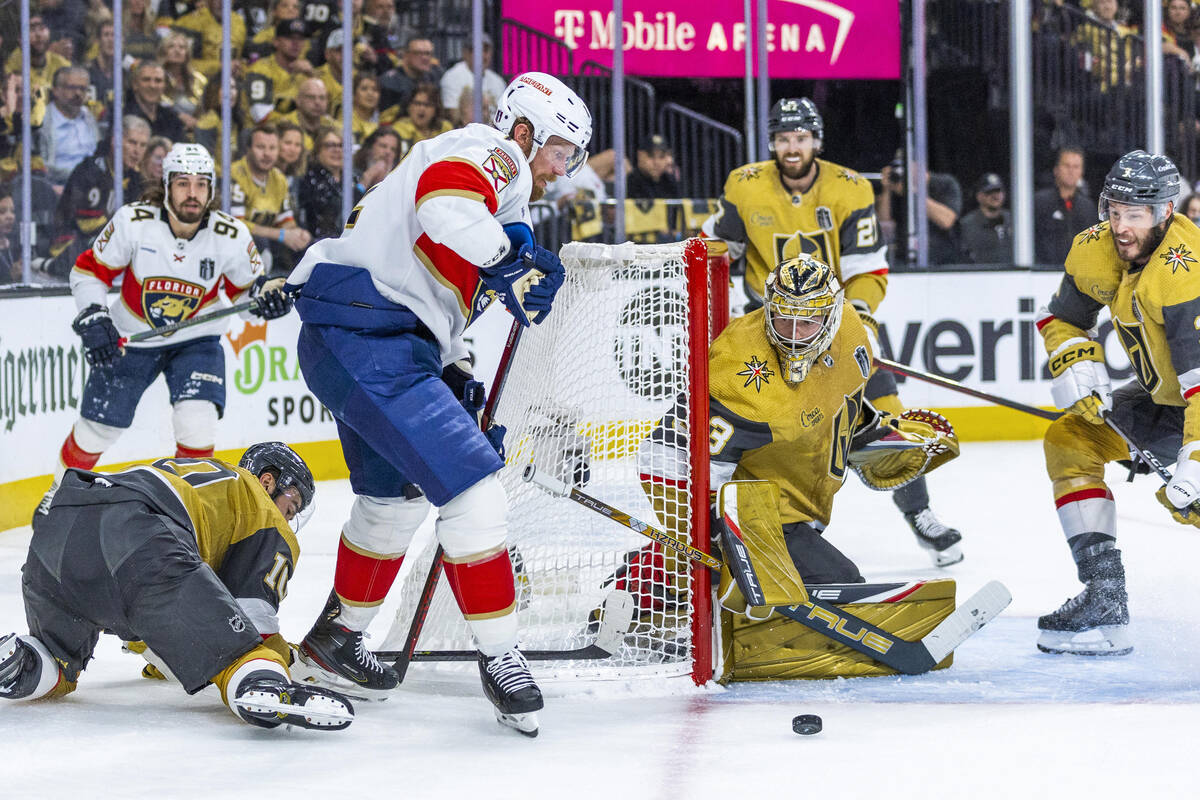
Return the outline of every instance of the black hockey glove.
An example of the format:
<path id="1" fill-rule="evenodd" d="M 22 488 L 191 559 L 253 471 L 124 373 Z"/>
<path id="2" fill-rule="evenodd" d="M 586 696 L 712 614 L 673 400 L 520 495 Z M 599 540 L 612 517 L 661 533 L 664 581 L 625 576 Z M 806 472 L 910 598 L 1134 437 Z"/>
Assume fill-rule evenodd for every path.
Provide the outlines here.
<path id="1" fill-rule="evenodd" d="M 99 304 L 91 304 L 80 312 L 72 323 L 72 330 L 81 337 L 88 363 L 93 367 L 102 367 L 110 365 L 124 352 L 120 344 L 120 336 L 112 321 L 107 308 Z"/>
<path id="2" fill-rule="evenodd" d="M 252 314 L 266 320 L 276 319 L 287 315 L 290 311 L 294 302 L 291 295 L 283 291 L 284 279 L 280 278 L 267 280 L 266 276 L 260 276 L 251 288 L 250 297 L 257 302 L 250 310 Z"/>
<path id="3" fill-rule="evenodd" d="M 531 322 L 530 313 L 534 312 L 532 322 L 541 323 L 548 313 L 554 296 L 563 283 L 565 273 L 561 262 L 553 252 L 533 245 L 523 244 L 514 257 L 494 266 L 480 269 L 480 280 L 489 289 L 495 292 L 520 324 L 527 327 Z"/>
<path id="4" fill-rule="evenodd" d="M 483 383 L 468 377 L 461 385 L 460 402 L 467 412 L 479 420 L 486 403 L 486 391 Z M 504 438 L 507 431 L 506 426 L 491 424 L 483 433 L 502 460 L 505 458 Z M 443 380 L 454 389 L 453 377 L 460 377 L 465 373 L 454 365 L 443 369 Z M 448 380 L 447 372 L 451 372 L 451 380 Z"/>

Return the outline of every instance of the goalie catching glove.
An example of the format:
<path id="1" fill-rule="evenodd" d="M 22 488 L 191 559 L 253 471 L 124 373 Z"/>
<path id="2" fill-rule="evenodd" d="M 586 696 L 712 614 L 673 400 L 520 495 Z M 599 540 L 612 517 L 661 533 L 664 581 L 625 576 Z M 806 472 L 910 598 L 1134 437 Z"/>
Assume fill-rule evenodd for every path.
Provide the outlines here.
<path id="1" fill-rule="evenodd" d="M 565 270 L 557 255 L 552 251 L 526 243 L 514 249 L 515 255 L 497 265 L 480 269 L 479 273 L 482 284 L 497 294 L 506 307 L 523 327 L 528 327 L 530 323 L 541 324 L 549 313 L 554 296 L 562 285 L 565 277 Z"/>
<path id="2" fill-rule="evenodd" d="M 1080 415 L 1090 423 L 1099 425 L 1104 424 L 1102 413 L 1112 410 L 1112 388 L 1105 363 L 1103 347 L 1097 342 L 1079 337 L 1074 337 L 1065 341 L 1050 355 L 1049 368 L 1053 377 L 1052 396 L 1055 405 L 1061 410 Z"/>
<path id="3" fill-rule="evenodd" d="M 924 474 L 959 456 L 959 442 L 949 421 L 935 412 L 922 409 L 907 410 L 898 417 L 877 410 L 875 418 L 860 428 L 852 439 L 848 462 L 867 486 L 875 490 L 888 491 L 904 486 Z"/>
<path id="4" fill-rule="evenodd" d="M 1156 492 L 1156 497 L 1178 523 L 1200 527 L 1200 509 L 1193 505 L 1200 501 L 1200 443 L 1189 443 L 1180 451 L 1171 480 Z"/>

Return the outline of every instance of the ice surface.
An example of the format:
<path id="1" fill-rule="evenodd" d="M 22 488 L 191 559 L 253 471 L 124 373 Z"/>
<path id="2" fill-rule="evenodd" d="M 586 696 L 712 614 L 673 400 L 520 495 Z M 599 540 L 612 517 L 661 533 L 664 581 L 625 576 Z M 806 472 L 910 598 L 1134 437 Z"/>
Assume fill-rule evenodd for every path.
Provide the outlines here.
<path id="1" fill-rule="evenodd" d="M 829 536 L 875 580 L 953 575 L 961 600 L 991 578 L 1003 580 L 1015 598 L 1006 613 L 959 649 L 952 669 L 922 676 L 742 685 L 696 689 L 687 681 L 550 686 L 539 739 L 529 740 L 497 725 L 476 681 L 456 685 L 422 679 L 423 665 L 414 665 L 402 690 L 385 703 L 359 703 L 357 720 L 346 732 L 262 731 L 234 721 L 212 688 L 189 698 L 177 686 L 140 679 L 141 660 L 121 653 L 117 641 L 105 636 L 76 693 L 60 701 L 37 704 L 0 703 L 0 794 L 4 797 L 205 797 L 297 793 L 326 797 L 382 795 L 404 798 L 730 798 L 761 800 L 829 796 L 856 798 L 960 797 L 1143 798 L 1187 797 L 1197 774 L 1194 739 L 1200 694 L 1200 647 L 1193 622 L 1199 607 L 1200 531 L 1175 524 L 1153 498 L 1154 477 L 1126 485 L 1122 471 L 1110 470 L 1129 582 L 1135 652 L 1126 658 L 1092 659 L 1041 654 L 1035 648 L 1035 619 L 1079 590 L 1052 504 L 1039 442 L 964 444 L 962 458 L 930 477 L 934 511 L 963 532 L 964 563 L 943 571 L 932 567 L 886 494 L 866 491 L 852 476 L 839 496 Z M 281 614 L 285 636 L 301 638 L 329 592 L 339 528 L 352 499 L 347 482 L 320 483 L 315 517 L 301 533 L 302 557 Z M 27 529 L 0 533 L 0 631 L 25 630 L 18 577 L 30 533 Z M 823 716 L 824 732 L 808 738 L 791 733 L 790 719 L 801 712 Z M 371 629 L 378 643 L 392 620 L 389 604 Z"/>

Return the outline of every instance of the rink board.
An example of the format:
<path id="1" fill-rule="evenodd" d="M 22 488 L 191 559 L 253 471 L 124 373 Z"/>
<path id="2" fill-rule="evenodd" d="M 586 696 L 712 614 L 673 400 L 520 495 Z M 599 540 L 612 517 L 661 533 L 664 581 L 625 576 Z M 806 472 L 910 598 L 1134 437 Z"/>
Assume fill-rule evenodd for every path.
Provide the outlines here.
<path id="1" fill-rule="evenodd" d="M 880 310 L 881 346 L 885 357 L 954 378 L 970 386 L 1032 405 L 1047 407 L 1050 395 L 1045 355 L 1034 325 L 1037 309 L 1045 304 L 1060 280 L 1054 273 L 1003 272 L 892 275 L 887 298 Z M 68 324 L 77 312 L 71 297 L 46 296 L 0 299 L 0 505 L 0 530 L 24 524 L 47 485 L 60 445 L 76 418 L 87 370 L 79 342 Z M 233 459 L 251 442 L 276 439 L 292 443 L 306 457 L 318 480 L 346 477 L 333 418 L 307 390 L 294 351 L 300 321 L 294 314 L 267 324 L 233 319 L 225 336 L 227 405 L 215 439 L 218 454 Z M 901 383 L 901 396 L 908 407 L 930 407 L 946 413 L 964 440 L 1038 439 L 1045 430 L 1045 421 L 910 379 Z M 160 377 L 145 393 L 131 428 L 101 459 L 102 469 L 174 453 L 166 385 Z M 493 373 L 511 318 L 501 309 L 491 309 L 468 332 L 478 375 L 485 378 Z M 1115 382 L 1130 377 L 1129 365 L 1106 324 L 1102 326 Z"/>

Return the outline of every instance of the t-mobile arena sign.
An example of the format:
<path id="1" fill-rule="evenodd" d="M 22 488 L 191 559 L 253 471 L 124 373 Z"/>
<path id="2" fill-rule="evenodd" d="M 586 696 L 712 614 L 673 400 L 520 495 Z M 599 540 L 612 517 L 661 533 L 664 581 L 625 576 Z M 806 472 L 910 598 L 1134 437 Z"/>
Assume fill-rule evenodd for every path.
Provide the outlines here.
<path id="1" fill-rule="evenodd" d="M 830 78 L 897 79 L 900 73 L 900 25 L 898 0 L 767 0 L 769 69 L 771 77 L 818 79 Z M 624 0 L 622 24 L 626 71 L 631 75 L 674 77 L 728 77 L 745 75 L 746 27 L 741 0 L 702 2 L 691 0 Z M 587 60 L 611 67 L 614 44 L 614 18 L 611 0 L 503 0 L 503 16 L 553 36 L 572 50 L 575 69 Z M 521 54 L 506 47 L 504 69 L 508 74 L 527 67 Z"/>

